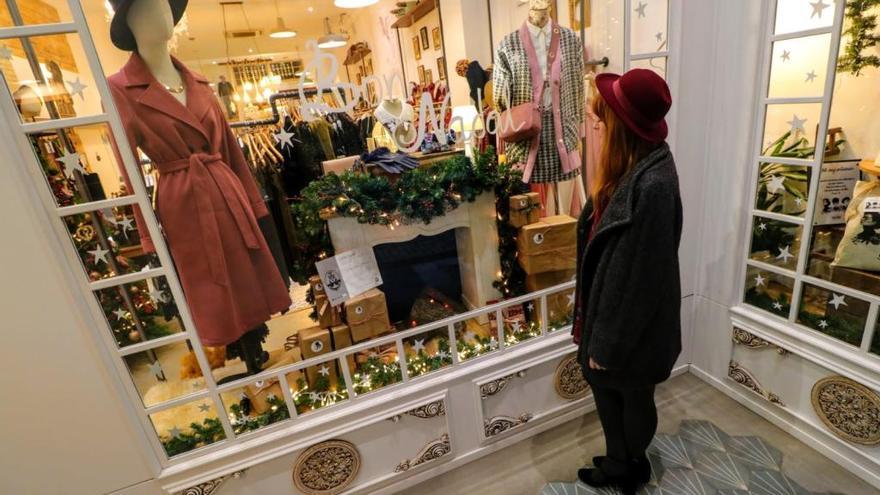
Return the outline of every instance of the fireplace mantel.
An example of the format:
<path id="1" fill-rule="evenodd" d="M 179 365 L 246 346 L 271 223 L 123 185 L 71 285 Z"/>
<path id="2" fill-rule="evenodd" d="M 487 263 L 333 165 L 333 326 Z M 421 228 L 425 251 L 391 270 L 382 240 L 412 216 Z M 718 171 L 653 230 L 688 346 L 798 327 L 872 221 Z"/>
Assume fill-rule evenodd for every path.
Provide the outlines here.
<path id="1" fill-rule="evenodd" d="M 419 223 L 397 226 L 393 230 L 389 227 L 357 223 L 357 219 L 342 217 L 331 218 L 328 222 L 330 234 L 335 251 L 339 253 L 363 247 L 374 247 L 384 244 L 410 241 L 418 236 L 434 236 L 455 229 L 463 298 L 470 310 L 483 306 L 489 301 L 498 299 L 500 295 L 493 285 L 500 270 L 494 193 L 483 193 L 472 203 L 464 203 L 444 216 L 433 219 L 430 224 Z"/>

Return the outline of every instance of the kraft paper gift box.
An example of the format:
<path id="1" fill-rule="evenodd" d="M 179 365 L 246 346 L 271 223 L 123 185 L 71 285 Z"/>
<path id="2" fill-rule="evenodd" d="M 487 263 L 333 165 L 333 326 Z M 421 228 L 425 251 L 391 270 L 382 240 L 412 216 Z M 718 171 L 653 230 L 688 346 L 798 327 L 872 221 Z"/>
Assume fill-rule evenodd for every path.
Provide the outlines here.
<path id="1" fill-rule="evenodd" d="M 577 220 L 569 216 L 561 215 L 541 218 L 538 222 L 521 227 L 517 240 L 518 254 L 518 261 L 525 272 L 530 275 L 576 268 L 576 240 Z"/>
<path id="2" fill-rule="evenodd" d="M 526 276 L 526 287 L 527 291 L 532 292 L 557 286 L 571 281 L 575 275 L 575 269 L 570 269 L 536 274 Z M 574 289 L 570 290 L 552 294 L 547 296 L 548 312 L 548 320 L 559 319 L 573 311 L 573 305 L 568 295 L 574 291 Z M 539 322 L 541 308 L 540 299 L 535 299 L 535 311 L 532 312 L 531 317 L 532 321 Z"/>
<path id="3" fill-rule="evenodd" d="M 316 297 L 321 296 L 326 296 L 326 292 L 324 288 L 323 283 L 319 276 L 316 275 L 309 278 L 309 283 L 313 292 Z"/>
<path id="4" fill-rule="evenodd" d="M 519 228 L 539 221 L 541 212 L 540 195 L 537 193 L 528 193 L 526 194 L 516 195 L 509 197 L 509 224 L 515 228 Z"/>
<path id="5" fill-rule="evenodd" d="M 330 330 L 334 347 L 334 350 L 339 350 L 347 348 L 353 345 L 353 343 L 350 328 L 346 325 L 333 326 Z M 354 373 L 355 367 L 355 359 L 353 354 L 348 354 L 346 358 L 350 373 Z"/>
<path id="6" fill-rule="evenodd" d="M 322 328 L 331 328 L 343 324 L 341 308 L 332 306 L 326 296 L 321 295 L 316 297 L 316 304 L 319 326 Z"/>
<path id="7" fill-rule="evenodd" d="M 333 351 L 333 338 L 329 329 L 314 327 L 299 331 L 299 339 L 300 347 L 304 360 L 327 354 Z M 330 386 L 336 385 L 338 379 L 336 361 L 330 361 L 319 365 L 309 367 L 305 369 L 305 373 L 307 381 L 311 389 L 315 389 L 319 379 L 323 377 L 327 379 Z M 322 369 L 327 369 L 323 374 Z"/>
<path id="8" fill-rule="evenodd" d="M 355 343 L 359 343 L 389 333 L 392 327 L 389 318 L 385 294 L 378 289 L 372 289 L 352 299 L 345 306 L 345 311 L 348 324 L 350 328 L 352 337 Z"/>

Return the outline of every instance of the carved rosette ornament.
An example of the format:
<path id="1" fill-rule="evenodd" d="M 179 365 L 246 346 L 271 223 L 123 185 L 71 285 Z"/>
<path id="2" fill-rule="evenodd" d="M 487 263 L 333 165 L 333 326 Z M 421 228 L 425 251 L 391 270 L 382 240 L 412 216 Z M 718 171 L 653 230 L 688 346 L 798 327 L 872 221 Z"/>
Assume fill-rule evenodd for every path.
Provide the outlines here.
<path id="1" fill-rule="evenodd" d="M 208 481 L 176 493 L 179 495 L 215 495 L 223 484 L 231 478 L 238 479 L 246 472 L 243 470 L 212 480 Z"/>
<path id="2" fill-rule="evenodd" d="M 500 416 L 494 417 L 490 420 L 485 421 L 484 426 L 484 432 L 486 437 L 489 438 L 493 437 L 530 421 L 534 416 L 530 413 L 526 413 L 516 418 L 505 416 Z"/>
<path id="3" fill-rule="evenodd" d="M 443 434 L 440 438 L 431 442 L 421 450 L 418 456 L 412 460 L 406 460 L 400 463 L 395 469 L 396 473 L 408 471 L 410 469 L 417 466 L 443 457 L 451 452 L 451 445 L 448 434 Z"/>
<path id="4" fill-rule="evenodd" d="M 353 481 L 357 475 L 360 467 L 360 455 L 355 446 L 349 442 L 338 440 L 331 440 L 312 446 L 299 456 L 294 466 L 293 475 L 293 480 L 298 490 L 307 495 L 336 495 L 345 490 Z"/>
<path id="5" fill-rule="evenodd" d="M 790 352 L 782 348 L 771 343 L 766 340 L 740 328 L 734 327 L 732 337 L 733 342 L 753 350 L 762 349 L 768 347 L 773 347 L 779 355 L 784 356 L 790 354 Z"/>
<path id="6" fill-rule="evenodd" d="M 812 390 L 812 404 L 817 415 L 833 433 L 845 440 L 858 444 L 871 446 L 880 445 L 880 395 L 876 392 L 855 381 L 842 376 L 833 376 L 817 381 Z"/>
<path id="7" fill-rule="evenodd" d="M 405 414 L 411 416 L 421 419 L 429 419 L 441 416 L 445 416 L 446 413 L 445 408 L 445 404 L 443 400 L 437 400 L 439 401 L 432 402 L 406 412 Z"/>
<path id="8" fill-rule="evenodd" d="M 728 376 L 736 382 L 751 390 L 769 401 L 782 407 L 786 407 L 779 396 L 771 392 L 765 390 L 751 372 L 734 361 L 730 361 L 729 365 Z"/>
<path id="9" fill-rule="evenodd" d="M 519 371 L 519 372 L 502 377 L 481 385 L 480 390 L 481 398 L 484 400 L 499 393 L 504 390 L 511 380 L 517 377 L 525 377 L 525 371 Z"/>
<path id="10" fill-rule="evenodd" d="M 567 400 L 573 400 L 582 398 L 586 396 L 589 390 L 589 386 L 584 376 L 580 365 L 577 361 L 576 355 L 572 355 L 562 360 L 558 366 L 555 373 L 555 389 L 559 396 Z"/>

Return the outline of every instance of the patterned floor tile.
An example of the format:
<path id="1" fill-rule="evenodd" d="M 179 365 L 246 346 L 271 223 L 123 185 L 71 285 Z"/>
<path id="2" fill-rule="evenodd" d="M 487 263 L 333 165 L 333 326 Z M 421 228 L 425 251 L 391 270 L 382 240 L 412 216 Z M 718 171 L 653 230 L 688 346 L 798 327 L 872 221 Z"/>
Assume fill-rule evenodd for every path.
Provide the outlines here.
<path id="1" fill-rule="evenodd" d="M 784 475 L 776 471 L 763 470 L 765 471 L 755 471 L 751 473 L 751 478 L 749 488 L 750 493 L 754 495 L 811 495 L 809 491 L 801 487 L 796 483 Z"/>
<path id="2" fill-rule="evenodd" d="M 713 452 L 701 455 L 698 459 L 696 465 L 696 472 L 700 474 L 704 480 L 717 489 L 748 490 L 749 486 L 749 470 L 747 466 L 729 454 L 720 452 Z"/>
<path id="3" fill-rule="evenodd" d="M 669 435 L 661 434 L 656 436 L 653 442 L 647 451 L 660 457 L 665 468 L 673 468 L 694 469 L 694 463 L 698 449 L 693 446 L 690 442 L 677 435 Z"/>
<path id="4" fill-rule="evenodd" d="M 703 479 L 696 471 L 688 469 L 670 469 L 665 474 L 660 484 L 660 492 L 665 495 L 714 495 L 717 491 Z"/>
<path id="5" fill-rule="evenodd" d="M 695 444 L 710 450 L 721 452 L 726 452 L 728 442 L 730 437 L 719 428 L 709 421 L 699 420 L 686 420 L 681 422 L 679 429 L 679 434 L 682 438 L 686 439 Z"/>
<path id="6" fill-rule="evenodd" d="M 759 469 L 780 471 L 782 467 L 783 457 L 782 452 L 770 445 L 760 437 L 752 436 L 744 436 L 742 437 L 730 437 L 728 441 L 729 450 L 737 458 Z"/>

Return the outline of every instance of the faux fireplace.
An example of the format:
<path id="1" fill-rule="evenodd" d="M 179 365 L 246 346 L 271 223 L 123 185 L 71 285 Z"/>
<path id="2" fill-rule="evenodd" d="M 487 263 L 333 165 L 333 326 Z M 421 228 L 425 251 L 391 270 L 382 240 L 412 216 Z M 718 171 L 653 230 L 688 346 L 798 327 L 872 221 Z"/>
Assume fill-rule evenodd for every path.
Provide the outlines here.
<path id="1" fill-rule="evenodd" d="M 498 299 L 500 295 L 493 285 L 500 271 L 496 222 L 495 198 L 492 192 L 481 194 L 473 203 L 464 203 L 444 216 L 433 219 L 430 224 L 418 223 L 397 226 L 393 230 L 389 227 L 357 223 L 357 219 L 342 217 L 331 218 L 328 222 L 331 238 L 335 251 L 339 253 L 368 246 L 372 248 L 386 244 L 410 242 L 420 236 L 429 238 L 454 231 L 462 301 L 470 310 L 482 307 L 489 301 Z M 383 255 L 391 251 L 383 250 Z"/>

